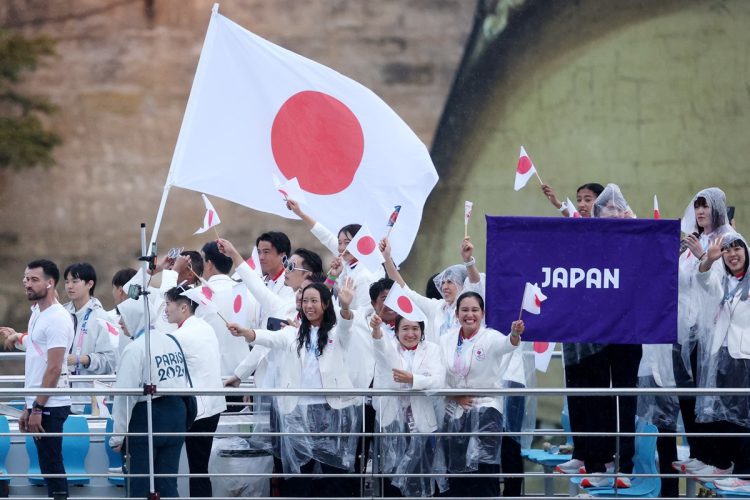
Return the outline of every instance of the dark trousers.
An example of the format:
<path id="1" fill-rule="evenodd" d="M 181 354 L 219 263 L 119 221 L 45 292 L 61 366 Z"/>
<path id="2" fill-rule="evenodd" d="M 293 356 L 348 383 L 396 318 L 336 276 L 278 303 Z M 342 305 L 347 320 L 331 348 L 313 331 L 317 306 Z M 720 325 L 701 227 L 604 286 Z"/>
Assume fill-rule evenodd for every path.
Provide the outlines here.
<path id="1" fill-rule="evenodd" d="M 42 475 L 49 474 L 66 474 L 63 462 L 62 451 L 62 436 L 56 437 L 41 437 L 35 441 L 38 455 L 38 459 Z M 53 433 L 62 433 L 64 424 L 67 418 L 70 414 L 70 406 L 65 406 L 61 407 L 53 407 L 45 408 L 42 415 L 42 426 L 46 432 Z M 54 493 L 68 493 L 68 484 L 66 478 L 51 478 L 45 477 L 49 497 L 52 497 Z"/>
<path id="2" fill-rule="evenodd" d="M 610 388 L 633 388 L 637 387 L 637 373 L 642 353 L 641 345 L 630 345 L 608 344 L 601 351 L 582 359 L 578 364 L 566 368 L 566 387 Z M 617 397 L 607 396 L 582 397 L 568 397 L 571 426 L 573 432 L 605 432 L 614 434 L 617 430 Z M 607 463 L 612 462 L 616 447 L 617 437 L 613 435 L 584 438 L 584 449 L 581 455 L 588 473 L 605 472 Z M 635 432 L 637 397 L 619 397 L 620 432 Z M 626 473 L 632 472 L 633 464 L 632 459 L 635 451 L 634 437 L 619 437 L 620 447 L 620 471 Z M 580 436 L 576 442 L 580 442 Z"/>
<path id="3" fill-rule="evenodd" d="M 443 496 L 454 497 L 471 497 L 475 498 L 490 497 L 496 497 L 500 496 L 500 483 L 498 477 L 451 477 L 449 481 L 450 486 Z M 500 474 L 500 465 L 494 464 L 479 463 L 477 473 L 482 474 Z"/>
<path id="4" fill-rule="evenodd" d="M 334 478 L 330 477 L 312 478 L 304 478 L 296 477 L 287 479 L 284 487 L 286 496 L 293 497 L 349 497 L 353 480 L 359 485 L 359 479 L 349 478 Z M 322 474 L 345 474 L 349 472 L 344 469 L 340 469 L 311 459 L 308 463 L 300 467 L 300 473 L 305 474 L 311 474 L 315 472 L 317 465 Z"/>
<path id="5" fill-rule="evenodd" d="M 189 467 L 190 474 L 208 474 L 208 465 L 212 447 L 213 440 L 213 436 L 192 436 L 188 435 L 185 439 L 185 444 Z M 190 477 L 189 481 L 190 497 L 212 497 L 212 487 L 210 478 L 206 477 Z M 217 428 L 220 417 L 220 413 L 209 417 L 200 419 L 195 421 L 187 433 L 194 433 L 215 432 Z"/>
<path id="6" fill-rule="evenodd" d="M 523 459 L 521 455 L 521 443 L 512 437 L 507 436 L 502 439 L 501 446 L 501 469 L 504 474 L 512 474 L 514 473 L 523 474 L 524 470 L 523 463 Z M 504 477 L 503 482 L 503 497 L 517 497 L 521 496 L 523 481 L 523 477 Z"/>
<path id="7" fill-rule="evenodd" d="M 161 396 L 152 401 L 153 432 L 185 432 L 186 412 L 182 396 Z M 185 440 L 184 436 L 153 436 L 154 474 L 177 474 L 182 447 Z M 127 438 L 127 451 L 130 457 L 128 471 L 132 474 L 149 474 L 147 436 L 132 436 Z M 147 432 L 147 419 L 146 402 L 139 402 L 134 407 L 127 432 L 138 433 Z M 127 478 L 127 496 L 145 498 L 149 495 L 149 477 Z M 163 497 L 178 497 L 177 477 L 155 477 L 155 490 Z"/>
<path id="8" fill-rule="evenodd" d="M 672 436 L 659 436 L 657 439 L 657 450 L 659 461 L 659 472 L 662 474 L 672 474 L 677 473 L 672 466 L 672 462 L 677 460 L 677 456 L 676 437 Z M 661 491 L 660 496 L 667 498 L 674 498 L 679 496 L 679 478 L 661 478 Z"/>

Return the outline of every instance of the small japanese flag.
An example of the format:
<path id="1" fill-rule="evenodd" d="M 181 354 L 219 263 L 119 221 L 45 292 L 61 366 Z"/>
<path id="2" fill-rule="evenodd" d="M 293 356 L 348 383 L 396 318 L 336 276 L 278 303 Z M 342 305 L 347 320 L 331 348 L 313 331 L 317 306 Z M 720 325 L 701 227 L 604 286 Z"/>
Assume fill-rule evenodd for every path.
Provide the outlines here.
<path id="1" fill-rule="evenodd" d="M 523 188 L 531 177 L 536 174 L 536 169 L 535 167 L 523 146 L 521 146 L 520 153 L 515 178 L 514 189 L 517 191 Z"/>
<path id="2" fill-rule="evenodd" d="M 542 292 L 537 284 L 533 284 L 526 282 L 522 305 L 522 309 L 530 313 L 538 315 L 541 311 L 541 304 L 547 297 Z"/>
<path id="3" fill-rule="evenodd" d="M 114 324 L 102 318 L 98 318 L 97 321 L 110 335 L 116 337 L 120 335 L 120 329 Z"/>
<path id="4" fill-rule="evenodd" d="M 580 218 L 582 217 L 575 207 L 575 206 L 572 201 L 568 198 L 567 197 L 566 205 L 565 209 L 566 208 L 568 215 L 569 218 Z"/>
<path id="5" fill-rule="evenodd" d="M 534 341 L 533 343 L 535 364 L 536 369 L 543 372 L 547 371 L 556 343 L 543 341 Z"/>
<path id="6" fill-rule="evenodd" d="M 408 320 L 417 322 L 422 321 L 428 321 L 424 313 L 407 295 L 402 287 L 398 283 L 394 282 L 383 304 L 388 307 L 399 315 Z"/>
<path id="7" fill-rule="evenodd" d="M 274 185 L 277 190 L 282 196 L 284 200 L 291 199 L 300 203 L 306 203 L 304 192 L 300 186 L 298 179 L 294 177 L 288 180 L 282 182 L 274 173 L 273 177 Z"/>
<path id="8" fill-rule="evenodd" d="M 470 219 L 472 214 L 473 204 L 473 202 L 469 201 L 465 201 L 465 209 L 464 214 L 465 222 L 465 226 L 468 225 Z"/>
<path id="9" fill-rule="evenodd" d="M 218 214 L 211 203 L 205 195 L 206 194 L 201 194 L 203 200 L 206 208 L 206 213 L 204 217 L 203 226 L 196 230 L 194 234 L 201 234 L 216 226 L 221 222 Z"/>
<path id="10" fill-rule="evenodd" d="M 346 249 L 360 262 L 368 269 L 374 272 L 379 271 L 380 266 L 384 263 L 384 259 L 378 247 L 378 243 L 366 225 L 363 225 L 350 242 Z"/>
<path id="11" fill-rule="evenodd" d="M 218 313 L 218 308 L 212 300 L 213 294 L 213 290 L 207 285 L 197 287 L 189 288 L 180 294 L 187 297 L 202 306 L 206 313 Z"/>
<path id="12" fill-rule="evenodd" d="M 239 283 L 232 288 L 232 309 L 230 322 L 239 324 L 244 327 L 249 327 L 252 319 L 256 310 L 255 307 L 258 304 L 250 294 L 247 288 L 243 283 Z"/>
<path id="13" fill-rule="evenodd" d="M 654 196 L 654 209 L 653 207 L 654 213 L 654 219 L 660 219 L 660 214 L 659 209 L 657 196 L 655 194 Z"/>

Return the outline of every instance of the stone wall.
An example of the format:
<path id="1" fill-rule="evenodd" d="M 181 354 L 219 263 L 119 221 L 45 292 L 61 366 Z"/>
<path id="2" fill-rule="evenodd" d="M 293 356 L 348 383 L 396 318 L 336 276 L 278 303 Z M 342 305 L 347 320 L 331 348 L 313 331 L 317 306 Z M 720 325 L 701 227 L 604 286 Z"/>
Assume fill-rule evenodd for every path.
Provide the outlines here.
<path id="1" fill-rule="evenodd" d="M 0 321 L 24 329 L 28 311 L 20 285 L 24 265 L 30 258 L 49 257 L 62 266 L 81 260 L 93 262 L 101 278 L 97 295 L 110 306 L 109 283 L 115 269 L 133 264 L 139 249 L 139 223 L 153 224 L 210 14 L 212 0 L 8 0 L 0 3 L 0 25 L 32 35 L 43 33 L 57 39 L 57 54 L 29 77 L 23 88 L 49 97 L 60 109 L 48 122 L 63 138 L 65 143 L 55 154 L 57 165 L 49 169 L 0 172 Z M 220 13 L 273 42 L 332 67 L 374 90 L 406 120 L 425 143 L 429 145 L 472 24 L 475 2 L 462 0 L 235 0 L 221 2 Z M 294 246 L 306 246 L 325 253 L 302 225 L 219 200 L 213 202 L 224 220 L 218 231 L 247 249 L 263 229 L 280 229 L 289 232 Z M 198 249 L 205 239 L 191 236 L 202 220 L 203 210 L 198 193 L 172 189 L 160 233 L 160 250 L 179 245 Z"/>

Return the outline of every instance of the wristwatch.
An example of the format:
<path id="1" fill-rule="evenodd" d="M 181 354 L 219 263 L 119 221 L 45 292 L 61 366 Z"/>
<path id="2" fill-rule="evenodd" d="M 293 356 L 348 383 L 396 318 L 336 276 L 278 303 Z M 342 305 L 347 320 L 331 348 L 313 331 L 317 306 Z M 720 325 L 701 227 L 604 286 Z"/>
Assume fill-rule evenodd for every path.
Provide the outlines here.
<path id="1" fill-rule="evenodd" d="M 32 405 L 32 411 L 37 411 L 39 412 L 44 410 L 45 408 L 45 406 L 41 404 L 36 401 L 34 401 Z"/>

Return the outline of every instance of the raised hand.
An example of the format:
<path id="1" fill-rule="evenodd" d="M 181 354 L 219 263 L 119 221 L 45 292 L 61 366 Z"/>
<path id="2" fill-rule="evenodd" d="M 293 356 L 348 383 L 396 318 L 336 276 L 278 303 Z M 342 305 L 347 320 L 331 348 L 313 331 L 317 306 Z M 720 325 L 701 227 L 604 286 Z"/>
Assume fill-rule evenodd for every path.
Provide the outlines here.
<path id="1" fill-rule="evenodd" d="M 557 197 L 555 192 L 552 187 L 546 184 L 542 184 L 541 188 L 544 194 L 552 205 L 559 209 L 562 207 L 562 204 Z"/>
<path id="2" fill-rule="evenodd" d="M 378 339 L 382 338 L 382 332 L 381 328 L 382 320 L 379 315 L 375 314 L 374 313 L 370 321 L 370 326 L 372 329 L 371 333 L 373 338 Z"/>
<path id="3" fill-rule="evenodd" d="M 348 312 L 355 296 L 355 287 L 352 278 L 348 277 L 343 284 L 339 286 L 338 297 L 342 312 Z"/>

